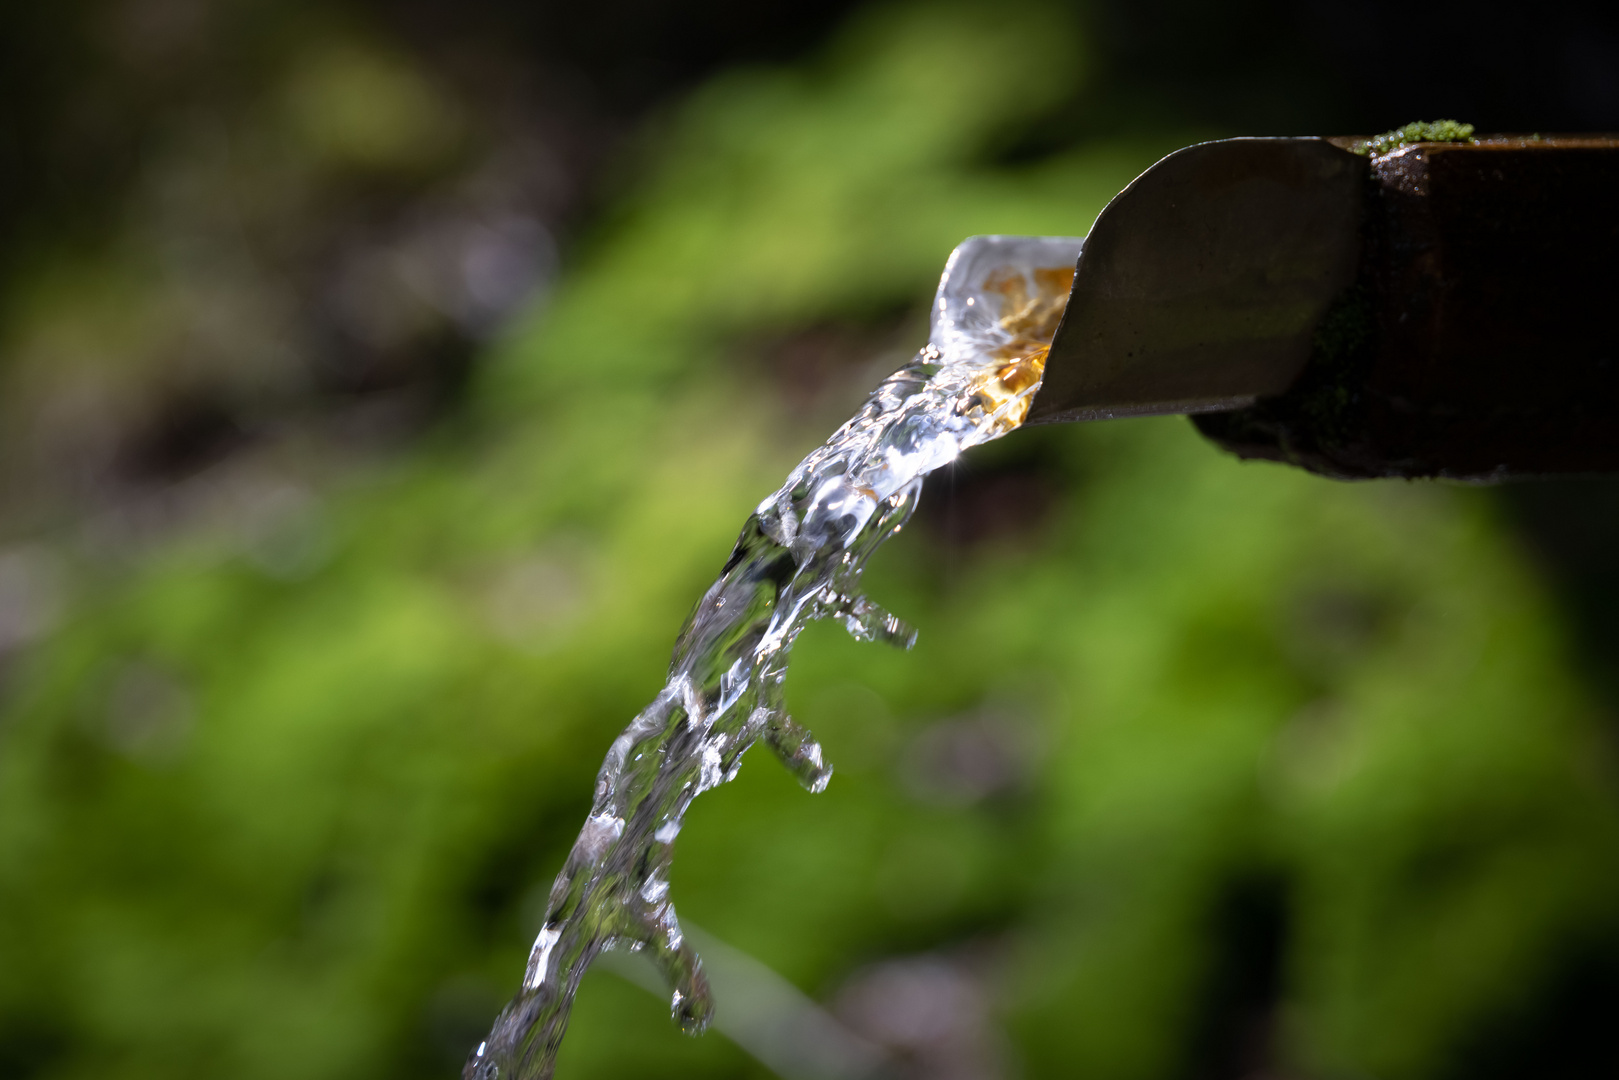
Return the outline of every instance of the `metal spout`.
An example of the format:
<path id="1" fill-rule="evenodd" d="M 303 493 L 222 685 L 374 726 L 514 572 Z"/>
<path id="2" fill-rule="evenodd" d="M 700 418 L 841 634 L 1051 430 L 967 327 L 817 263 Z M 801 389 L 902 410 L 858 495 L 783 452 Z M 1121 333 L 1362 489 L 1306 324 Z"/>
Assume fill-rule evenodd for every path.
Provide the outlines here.
<path id="1" fill-rule="evenodd" d="M 1619 470 L 1619 338 L 1611 313 L 1619 284 L 1619 140 L 1611 136 L 1532 136 L 1410 144 L 1376 156 L 1353 151 L 1353 139 L 1233 139 L 1187 147 L 1153 165 L 1109 204 L 1088 236 L 1030 421 L 1049 422 L 1159 413 L 1198 413 L 1202 432 L 1241 456 L 1281 460 L 1335 477 L 1442 476 L 1484 481 L 1523 475 Z"/>

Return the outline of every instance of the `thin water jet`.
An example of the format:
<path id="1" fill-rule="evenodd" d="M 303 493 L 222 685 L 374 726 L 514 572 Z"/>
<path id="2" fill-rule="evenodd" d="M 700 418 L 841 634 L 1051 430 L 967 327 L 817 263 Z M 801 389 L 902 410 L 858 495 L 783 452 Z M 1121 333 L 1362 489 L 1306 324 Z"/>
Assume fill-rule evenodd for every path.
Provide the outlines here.
<path id="1" fill-rule="evenodd" d="M 466 1063 L 463 1080 L 546 1080 L 551 1077 L 578 985 L 591 961 L 607 948 L 646 952 L 669 983 L 674 1019 L 691 1032 L 704 1030 L 715 1009 L 700 960 L 685 938 L 668 891 L 673 846 L 692 798 L 736 776 L 744 752 L 761 738 L 809 791 L 822 791 L 833 773 L 817 740 L 786 714 L 784 681 L 792 645 L 809 621 L 836 617 L 856 639 L 910 647 L 916 633 L 860 592 L 860 579 L 869 556 L 910 519 L 926 476 L 969 449 L 1016 429 L 1026 417 L 1066 304 L 1082 239 L 981 236 L 966 240 L 952 253 L 940 278 L 927 346 L 875 390 L 859 413 L 795 468 L 781 488 L 763 501 L 747 522 L 720 575 L 700 600 L 677 639 L 667 684 L 611 745 L 597 779 L 592 809 L 552 889 L 544 922 L 530 955 L 522 987 Z"/>

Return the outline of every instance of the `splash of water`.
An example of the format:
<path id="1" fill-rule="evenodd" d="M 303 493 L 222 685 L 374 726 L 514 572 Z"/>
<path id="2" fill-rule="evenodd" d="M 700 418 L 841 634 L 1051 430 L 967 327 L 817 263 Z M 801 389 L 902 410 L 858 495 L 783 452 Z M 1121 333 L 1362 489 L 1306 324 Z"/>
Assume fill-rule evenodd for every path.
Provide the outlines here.
<path id="1" fill-rule="evenodd" d="M 916 504 L 924 477 L 970 448 L 1017 428 L 1026 415 L 1063 310 L 1082 241 L 1076 239 L 982 236 L 968 239 L 952 253 L 940 280 L 927 347 L 877 388 L 860 412 L 803 461 L 749 519 L 719 577 L 700 600 L 679 636 L 665 688 L 611 745 L 597 779 L 592 809 L 551 891 L 545 921 L 531 952 L 522 988 L 466 1063 L 463 1080 L 549 1080 L 579 982 L 592 959 L 606 948 L 646 950 L 672 986 L 672 1013 L 691 1032 L 704 1028 L 714 1008 L 699 959 L 684 939 L 668 890 L 673 844 L 693 797 L 736 776 L 743 753 L 761 737 L 809 791 L 823 791 L 832 772 L 813 736 L 786 715 L 784 679 L 792 644 L 809 621 L 833 616 L 855 637 L 910 647 L 916 634 L 858 591 L 868 557 L 905 524 Z"/>

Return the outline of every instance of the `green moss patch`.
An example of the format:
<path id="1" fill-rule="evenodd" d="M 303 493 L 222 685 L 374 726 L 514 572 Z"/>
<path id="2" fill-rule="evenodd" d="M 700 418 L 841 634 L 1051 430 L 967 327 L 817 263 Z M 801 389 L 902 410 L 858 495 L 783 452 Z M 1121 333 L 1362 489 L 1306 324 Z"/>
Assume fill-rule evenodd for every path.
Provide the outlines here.
<path id="1" fill-rule="evenodd" d="M 1472 142 L 1475 129 L 1473 125 L 1453 120 L 1444 119 L 1426 122 L 1415 121 L 1366 140 L 1355 147 L 1356 151 L 1363 154 L 1380 155 L 1418 142 Z"/>

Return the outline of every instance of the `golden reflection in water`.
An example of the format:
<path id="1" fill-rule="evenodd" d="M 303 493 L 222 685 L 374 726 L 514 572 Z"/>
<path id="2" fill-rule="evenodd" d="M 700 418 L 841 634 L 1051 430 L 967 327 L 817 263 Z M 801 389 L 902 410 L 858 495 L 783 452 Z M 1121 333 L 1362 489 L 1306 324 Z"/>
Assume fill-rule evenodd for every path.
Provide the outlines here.
<path id="1" fill-rule="evenodd" d="M 1012 340 L 998 349 L 995 358 L 1007 361 L 986 376 L 976 389 L 970 404 L 996 415 L 995 428 L 997 435 L 1021 426 L 1030 408 L 1033 392 L 1041 380 L 1046 359 L 1070 292 L 1075 270 L 1071 267 L 1037 268 L 1028 276 L 1012 267 L 993 271 L 985 281 L 984 293 L 1001 294 L 1001 327 L 1013 335 Z M 1034 293 L 1029 292 L 1029 276 L 1033 277 Z"/>

